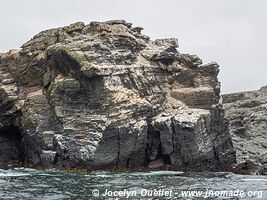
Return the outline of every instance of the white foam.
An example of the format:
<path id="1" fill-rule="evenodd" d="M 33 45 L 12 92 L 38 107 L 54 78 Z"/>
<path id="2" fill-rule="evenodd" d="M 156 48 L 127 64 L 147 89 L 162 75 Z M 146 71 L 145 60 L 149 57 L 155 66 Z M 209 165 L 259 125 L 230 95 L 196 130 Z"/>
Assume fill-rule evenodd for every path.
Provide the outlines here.
<path id="1" fill-rule="evenodd" d="M 5 173 L 0 173 L 0 177 L 15 177 L 24 176 L 28 176 L 31 174 L 21 173 L 11 172 L 7 172 Z"/>
<path id="2" fill-rule="evenodd" d="M 131 173 L 129 174 L 136 176 L 134 175 L 139 176 L 172 176 L 184 174 L 184 172 L 178 171 L 153 171 L 149 172 L 145 173 L 147 172 L 142 173 L 144 172 L 138 173 Z"/>
<path id="3" fill-rule="evenodd" d="M 254 178 L 250 179 L 246 178 L 248 179 L 243 179 L 241 180 L 248 181 L 267 181 L 267 179 L 256 179 L 258 178 L 252 179 Z"/>

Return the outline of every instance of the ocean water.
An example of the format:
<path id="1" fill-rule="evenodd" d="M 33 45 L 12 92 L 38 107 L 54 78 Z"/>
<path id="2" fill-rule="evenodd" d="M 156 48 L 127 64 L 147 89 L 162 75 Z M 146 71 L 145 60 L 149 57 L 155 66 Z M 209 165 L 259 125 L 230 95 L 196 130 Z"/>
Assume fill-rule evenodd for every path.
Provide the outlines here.
<path id="1" fill-rule="evenodd" d="M 206 172 L 194 173 L 172 172 L 168 171 L 125 173 L 98 172 L 87 174 L 68 173 L 55 171 L 44 171 L 20 168 L 11 170 L 0 170 L 0 199 L 31 200 L 39 199 L 48 200 L 79 199 L 89 200 L 93 199 L 108 200 L 120 200 L 129 199 L 133 200 L 160 199 L 224 199 L 260 199 L 267 200 L 267 176 L 236 175 L 236 174 L 223 172 L 219 173 Z"/>

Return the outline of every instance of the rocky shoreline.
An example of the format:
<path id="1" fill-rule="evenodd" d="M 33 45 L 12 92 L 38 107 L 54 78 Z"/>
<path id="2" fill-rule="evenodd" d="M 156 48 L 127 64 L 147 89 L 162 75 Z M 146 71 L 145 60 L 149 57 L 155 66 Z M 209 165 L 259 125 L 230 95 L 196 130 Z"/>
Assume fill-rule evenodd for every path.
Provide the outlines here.
<path id="1" fill-rule="evenodd" d="M 237 158 L 237 164 L 238 162 L 237 170 L 243 172 L 241 173 L 246 173 L 246 171 L 256 171 L 262 174 L 266 174 L 267 170 L 267 103 L 267 87 L 265 86 L 256 91 L 252 91 L 235 93 L 222 95 L 223 103 L 224 107 L 226 111 L 226 118 L 228 118 L 230 131 L 232 138 L 233 143 L 236 150 Z"/>
<path id="2" fill-rule="evenodd" d="M 203 64 L 201 59 L 195 55 L 180 53 L 177 49 L 179 45 L 177 40 L 173 38 L 152 40 L 148 36 L 141 34 L 142 27 L 135 27 L 123 20 L 114 20 L 106 22 L 92 22 L 87 25 L 81 22 L 75 23 L 68 26 L 44 31 L 36 35 L 19 49 L 0 54 L 0 166 L 10 163 L 19 163 L 23 166 L 48 169 L 74 169 L 98 170 L 151 169 L 168 168 L 189 171 L 195 170 L 232 171 L 236 163 L 236 155 L 230 133 L 232 127 L 230 121 L 230 130 L 220 99 L 220 84 L 217 78 L 219 67 L 217 63 Z"/>

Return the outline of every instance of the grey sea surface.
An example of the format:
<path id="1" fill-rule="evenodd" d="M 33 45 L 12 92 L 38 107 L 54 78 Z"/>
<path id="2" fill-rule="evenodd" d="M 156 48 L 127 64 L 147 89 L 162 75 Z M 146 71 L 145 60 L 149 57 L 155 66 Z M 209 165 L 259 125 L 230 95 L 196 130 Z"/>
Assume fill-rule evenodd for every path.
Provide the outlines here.
<path id="1" fill-rule="evenodd" d="M 96 172 L 85 174 L 70 173 L 55 171 L 47 171 L 20 168 L 9 170 L 0 170 L 0 199 L 5 199 L 48 200 L 78 199 L 87 200 L 95 199 L 106 200 L 121 200 L 128 199 L 132 200 L 163 199 L 260 199 L 267 200 L 267 176 L 238 175 L 226 172 L 200 172 L 188 173 L 169 171 L 114 173 L 108 172 Z"/>

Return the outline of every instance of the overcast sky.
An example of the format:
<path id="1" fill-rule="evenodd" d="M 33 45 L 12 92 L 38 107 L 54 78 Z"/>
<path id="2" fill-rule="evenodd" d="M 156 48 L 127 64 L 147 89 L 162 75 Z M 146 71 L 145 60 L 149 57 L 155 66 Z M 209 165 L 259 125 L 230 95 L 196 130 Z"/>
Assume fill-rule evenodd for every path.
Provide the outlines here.
<path id="1" fill-rule="evenodd" d="M 149 36 L 153 39 L 159 38 L 174 37 L 178 38 L 181 52 L 195 54 L 199 55 L 205 63 L 215 61 L 220 64 L 220 72 L 219 79 L 222 83 L 222 92 L 224 93 L 247 90 L 253 90 L 267 84 L 267 68 L 266 64 L 267 54 L 267 0 L 1 0 L 0 9 L 0 52 L 8 51 L 10 49 L 19 47 L 34 35 L 43 30 L 50 28 L 62 26 L 78 21 L 83 21 L 88 24 L 91 21 L 104 21 L 114 19 L 124 19 L 136 26 L 140 26 L 144 27 L 143 33 Z"/>

